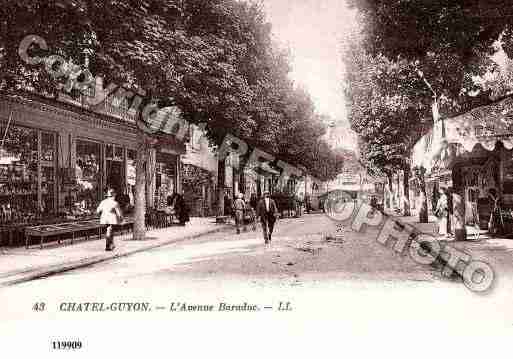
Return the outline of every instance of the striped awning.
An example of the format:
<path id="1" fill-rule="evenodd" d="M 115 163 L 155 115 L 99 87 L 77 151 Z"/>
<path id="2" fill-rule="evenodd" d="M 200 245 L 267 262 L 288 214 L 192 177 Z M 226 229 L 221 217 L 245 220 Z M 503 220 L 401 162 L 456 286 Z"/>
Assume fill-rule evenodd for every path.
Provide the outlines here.
<path id="1" fill-rule="evenodd" d="M 507 150 L 513 149 L 513 97 L 509 97 L 493 104 L 479 107 L 460 115 L 438 122 L 430 132 L 422 137 L 414 146 L 412 154 L 412 166 L 423 166 L 429 173 L 437 162 L 443 161 L 458 155 L 455 144 L 464 151 L 471 152 L 478 143 L 488 151 L 493 151 L 499 141 Z"/>

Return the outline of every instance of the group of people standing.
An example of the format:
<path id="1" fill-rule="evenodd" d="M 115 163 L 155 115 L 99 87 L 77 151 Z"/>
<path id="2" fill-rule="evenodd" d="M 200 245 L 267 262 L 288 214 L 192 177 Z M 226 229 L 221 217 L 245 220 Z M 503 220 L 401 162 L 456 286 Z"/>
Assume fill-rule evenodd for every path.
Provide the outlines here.
<path id="1" fill-rule="evenodd" d="M 272 235 L 276 221 L 279 216 L 279 212 L 275 201 L 270 197 L 270 193 L 268 191 L 264 191 L 263 196 L 259 201 L 254 193 L 250 198 L 248 205 L 244 200 L 244 197 L 242 193 L 238 194 L 236 199 L 233 204 L 233 210 L 235 221 L 237 234 L 240 234 L 240 227 L 242 226 L 244 231 L 246 230 L 245 219 L 248 218 L 252 224 L 254 230 L 256 230 L 256 224 L 259 220 L 261 224 L 265 244 L 270 246 L 272 239 Z"/>

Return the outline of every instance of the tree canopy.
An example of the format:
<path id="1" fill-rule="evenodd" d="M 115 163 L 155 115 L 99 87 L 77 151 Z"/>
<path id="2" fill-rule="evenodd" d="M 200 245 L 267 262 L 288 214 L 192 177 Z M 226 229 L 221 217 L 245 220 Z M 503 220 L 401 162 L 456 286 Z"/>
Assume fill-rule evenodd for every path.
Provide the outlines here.
<path id="1" fill-rule="evenodd" d="M 366 51 L 356 36 L 346 42 L 344 55 L 346 67 L 346 83 L 345 94 L 349 109 L 349 120 L 353 129 L 358 133 L 360 140 L 360 150 L 362 158 L 374 172 L 388 172 L 403 169 L 408 162 L 409 152 L 412 146 L 421 134 L 424 124 L 423 118 L 431 108 L 431 102 L 429 90 L 415 72 L 415 66 L 404 60 L 394 62 L 381 55 L 373 56 Z"/>
<path id="2" fill-rule="evenodd" d="M 415 65 L 424 75 L 439 98 L 442 112 L 448 113 L 462 111 L 487 101 L 488 94 L 473 81 L 473 76 L 482 76 L 495 66 L 490 57 L 496 50 L 495 44 L 499 41 L 507 54 L 513 55 L 513 36 L 511 20 L 513 13 L 513 5 L 498 0 L 486 1 L 473 0 L 455 1 L 439 0 L 435 1 L 415 0 L 411 1 L 401 0 L 350 0 L 351 4 L 358 10 L 359 20 L 362 25 L 362 45 L 367 52 L 373 56 L 381 55 L 392 61 L 407 61 Z M 482 97 L 475 98 L 480 90 Z"/>
<path id="3" fill-rule="evenodd" d="M 503 1 L 453 1 L 395 0 L 391 1 L 373 0 L 350 0 L 351 5 L 357 9 L 359 28 L 347 39 L 344 60 L 348 69 L 346 95 L 350 108 L 352 126 L 363 140 L 362 152 L 379 167 L 396 168 L 398 159 L 407 157 L 411 147 L 429 124 L 432 101 L 436 98 L 442 118 L 490 102 L 490 97 L 506 94 L 511 87 L 507 66 L 501 67 L 492 59 L 498 52 L 512 55 L 512 29 L 509 15 L 513 15 L 513 6 L 506 6 Z"/>
<path id="4" fill-rule="evenodd" d="M 58 54 L 74 64 L 88 67 L 93 75 L 103 77 L 106 85 L 112 82 L 135 92 L 143 90 L 147 101 L 157 101 L 160 106 L 177 105 L 186 121 L 193 123 L 207 123 L 206 130 L 213 144 L 219 144 L 228 132 L 244 140 L 251 146 L 258 147 L 296 165 L 304 165 L 310 171 L 314 170 L 312 158 L 305 155 L 312 152 L 324 130 L 318 122 L 309 96 L 294 86 L 288 77 L 289 65 L 287 52 L 278 48 L 272 41 L 271 28 L 260 5 L 250 2 L 231 0 L 143 0 L 75 0 L 21 1 L 7 0 L 0 9 L 0 86 L 5 89 L 33 88 L 36 92 L 51 94 L 56 92 L 55 80 L 39 67 L 25 64 L 19 57 L 17 50 L 22 39 L 31 33 L 46 39 L 51 54 Z"/>

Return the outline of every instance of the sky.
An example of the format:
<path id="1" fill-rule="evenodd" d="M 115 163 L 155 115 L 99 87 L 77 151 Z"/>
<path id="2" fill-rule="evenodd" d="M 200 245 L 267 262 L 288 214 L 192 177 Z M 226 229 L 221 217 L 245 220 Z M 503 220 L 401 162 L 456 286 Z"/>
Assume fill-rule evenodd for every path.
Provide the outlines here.
<path id="1" fill-rule="evenodd" d="M 344 68 L 340 51 L 342 37 L 351 27 L 354 23 L 354 14 L 348 10 L 343 0 L 262 0 L 269 21 L 272 25 L 275 40 L 282 46 L 286 46 L 290 49 L 292 56 L 291 62 L 292 68 L 291 78 L 309 92 L 315 104 L 317 113 L 330 115 L 336 122 L 337 126 L 335 138 L 348 137 L 346 132 L 348 127 L 347 116 L 342 90 L 343 72 Z M 353 147 L 355 138 L 346 143 L 338 144 L 344 147 Z"/>

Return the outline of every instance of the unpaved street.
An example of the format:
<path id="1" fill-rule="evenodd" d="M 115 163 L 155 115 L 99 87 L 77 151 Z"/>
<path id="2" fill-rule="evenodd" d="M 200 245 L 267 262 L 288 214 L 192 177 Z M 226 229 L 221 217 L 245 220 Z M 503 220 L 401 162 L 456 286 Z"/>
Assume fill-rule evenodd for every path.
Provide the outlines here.
<path id="1" fill-rule="evenodd" d="M 491 294 L 484 296 L 471 293 L 459 280 L 443 278 L 439 268 L 417 264 L 407 256 L 400 255 L 376 242 L 377 232 L 356 233 L 346 229 L 337 235 L 337 226 L 324 215 L 306 215 L 301 218 L 281 220 L 277 225 L 272 248 L 265 248 L 259 229 L 237 235 L 232 231 L 219 233 L 167 246 L 85 268 L 3 289 L 4 299 L 16 296 L 19 300 L 9 313 L 8 317 L 27 316 L 35 297 L 42 298 L 50 305 L 50 312 L 41 315 L 56 318 L 64 313 L 58 307 L 64 302 L 104 301 L 148 301 L 153 309 L 158 306 L 167 307 L 172 302 L 218 305 L 221 301 L 230 304 L 246 303 L 276 309 L 280 302 L 290 301 L 294 311 L 307 316 L 329 316 L 333 310 L 348 320 L 358 322 L 365 319 L 430 320 L 436 321 L 441 307 L 448 309 L 456 319 L 453 323 L 461 323 L 472 309 L 474 318 L 481 318 L 484 323 L 492 319 L 508 325 L 513 319 L 506 288 L 512 288 L 505 280 Z M 101 313 L 103 318 L 121 313 Z M 65 315 L 80 316 L 82 313 L 65 313 Z M 156 315 L 155 310 L 144 315 Z"/>

